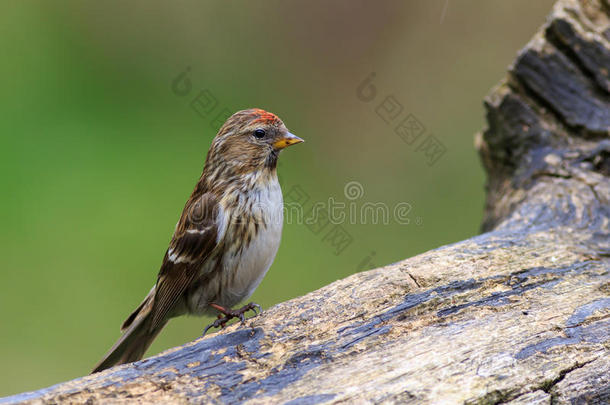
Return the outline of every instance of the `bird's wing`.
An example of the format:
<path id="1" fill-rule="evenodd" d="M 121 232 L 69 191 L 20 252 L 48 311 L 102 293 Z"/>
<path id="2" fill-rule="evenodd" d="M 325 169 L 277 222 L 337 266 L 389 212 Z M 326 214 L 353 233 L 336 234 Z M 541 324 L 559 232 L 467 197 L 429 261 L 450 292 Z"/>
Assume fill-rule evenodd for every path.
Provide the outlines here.
<path id="1" fill-rule="evenodd" d="M 164 323 L 168 314 L 200 271 L 202 265 L 217 245 L 219 230 L 217 221 L 221 209 L 215 197 L 208 192 L 198 197 L 190 199 L 186 205 L 164 258 L 158 277 L 152 313 L 152 330 Z"/>

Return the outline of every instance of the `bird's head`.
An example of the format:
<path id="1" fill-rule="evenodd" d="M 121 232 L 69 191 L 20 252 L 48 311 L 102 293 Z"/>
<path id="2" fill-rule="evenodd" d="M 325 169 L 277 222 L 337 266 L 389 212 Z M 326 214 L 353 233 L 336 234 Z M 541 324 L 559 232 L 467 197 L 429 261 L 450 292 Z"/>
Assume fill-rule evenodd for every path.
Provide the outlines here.
<path id="1" fill-rule="evenodd" d="M 226 164 L 230 166 L 237 172 L 245 173 L 263 169 L 275 169 L 280 151 L 288 146 L 303 142 L 302 139 L 290 133 L 282 121 L 275 115 L 261 109 L 254 108 L 240 111 L 229 117 L 214 139 L 208 157 L 208 162 L 213 165 Z"/>

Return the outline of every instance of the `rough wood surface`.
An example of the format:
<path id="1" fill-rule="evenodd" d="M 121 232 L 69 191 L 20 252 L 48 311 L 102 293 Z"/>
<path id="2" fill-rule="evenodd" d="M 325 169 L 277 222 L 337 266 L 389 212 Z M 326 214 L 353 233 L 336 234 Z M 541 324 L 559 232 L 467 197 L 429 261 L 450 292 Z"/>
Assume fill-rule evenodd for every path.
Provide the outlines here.
<path id="1" fill-rule="evenodd" d="M 560 0 L 543 28 L 519 54 L 508 75 L 486 100 L 489 128 L 477 136 L 477 146 L 488 174 L 488 199 L 482 235 L 378 269 L 356 274 L 304 296 L 275 306 L 242 327 L 235 326 L 148 359 L 37 391 L 1 399 L 0 403 L 128 403 L 280 403 L 299 404 L 371 402 L 456 403 L 489 404 L 610 403 L 610 85 L 610 7 L 607 1 Z"/>

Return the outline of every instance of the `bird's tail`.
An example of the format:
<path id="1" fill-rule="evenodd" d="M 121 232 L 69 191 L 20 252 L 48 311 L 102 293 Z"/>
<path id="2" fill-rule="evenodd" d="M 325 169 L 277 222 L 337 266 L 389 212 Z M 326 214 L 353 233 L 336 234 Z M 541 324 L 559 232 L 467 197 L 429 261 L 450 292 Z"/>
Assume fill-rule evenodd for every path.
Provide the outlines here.
<path id="1" fill-rule="evenodd" d="M 151 314 L 154 298 L 155 288 L 153 287 L 145 299 L 133 313 L 126 319 L 121 328 L 123 334 L 107 353 L 104 357 L 95 367 L 91 373 L 99 372 L 115 365 L 123 364 L 136 361 L 142 358 L 142 357 L 154 339 L 161 330 L 165 324 L 164 323 L 151 330 L 152 322 L 152 318 Z"/>

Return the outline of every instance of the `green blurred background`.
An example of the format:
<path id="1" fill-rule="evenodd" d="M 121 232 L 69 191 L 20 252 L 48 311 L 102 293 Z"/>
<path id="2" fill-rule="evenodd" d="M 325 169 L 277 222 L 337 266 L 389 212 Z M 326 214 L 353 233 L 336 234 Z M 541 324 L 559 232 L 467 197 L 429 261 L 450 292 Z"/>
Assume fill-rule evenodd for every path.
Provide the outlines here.
<path id="1" fill-rule="evenodd" d="M 0 339 L 0 396 L 34 389 L 86 374 L 119 336 L 119 325 L 151 288 L 175 224 L 198 177 L 215 129 L 214 116 L 225 108 L 232 111 L 255 106 L 277 113 L 292 131 L 308 141 L 282 153 L 280 175 L 285 194 L 297 184 L 313 201 L 345 201 L 344 186 L 352 180 L 361 184 L 365 194 L 356 202 L 410 203 L 410 224 L 343 224 L 353 242 L 338 255 L 323 233 L 315 234 L 304 224 L 286 224 L 278 257 L 252 299 L 265 307 L 298 296 L 363 269 L 387 264 L 477 234 L 482 215 L 485 178 L 473 146 L 473 134 L 485 126 L 482 99 L 501 78 L 518 51 L 544 21 L 553 1 L 334 1 L 217 2 L 3 2 L 0 7 L 2 63 L 1 131 L 2 199 L 0 203 L 1 224 Z M 403 116 L 413 114 L 426 128 L 445 146 L 446 152 L 430 167 L 425 154 L 403 141 L 376 113 L 377 106 L 390 94 L 404 106 Z M 182 318 L 171 321 L 150 349 L 148 356 L 198 337 L 209 319 Z M 188 104 L 204 89 L 217 99 L 218 106 L 206 117 L 199 116 Z M 375 72 L 376 99 L 367 103 L 358 98 L 355 90 L 370 72 Z M 181 96 L 172 91 L 172 81 L 189 66 L 190 93 Z"/>

